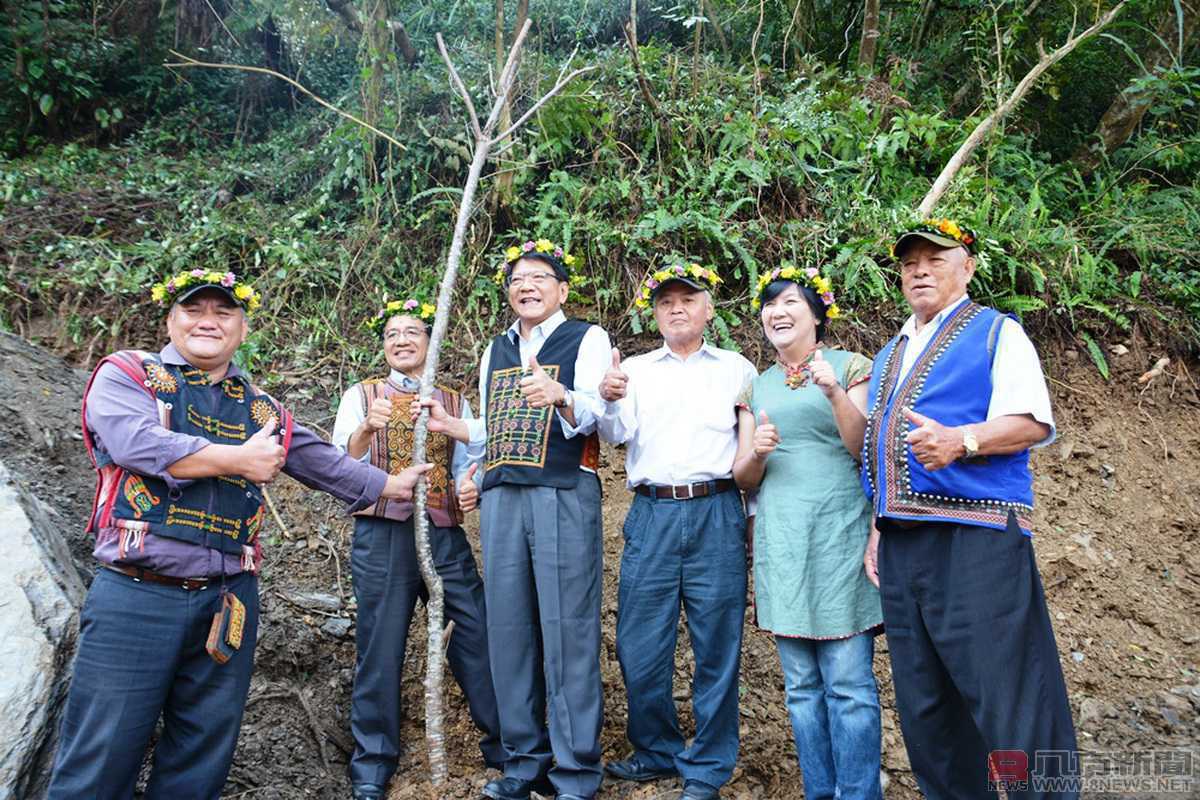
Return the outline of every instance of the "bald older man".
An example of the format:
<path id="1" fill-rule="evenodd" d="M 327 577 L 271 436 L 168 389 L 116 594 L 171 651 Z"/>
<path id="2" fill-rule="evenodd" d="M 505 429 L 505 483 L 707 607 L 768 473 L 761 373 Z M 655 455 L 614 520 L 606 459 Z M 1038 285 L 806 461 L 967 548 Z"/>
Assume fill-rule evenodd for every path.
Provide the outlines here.
<path id="1" fill-rule="evenodd" d="M 879 585 L 900 719 L 910 762 L 921 789 L 930 800 L 984 796 L 1003 786 L 1009 797 L 1076 797 L 1075 736 L 1060 663 L 1031 541 L 1033 497 L 1029 450 L 1054 440 L 1054 425 L 1047 388 L 1034 347 L 1015 319 L 973 302 L 966 292 L 976 267 L 974 233 L 949 220 L 929 220 L 901 234 L 894 246 L 903 292 L 913 312 L 899 333 L 876 355 L 870 385 L 862 471 L 863 487 L 874 505 L 877 527 L 864 557 L 868 574 Z"/>

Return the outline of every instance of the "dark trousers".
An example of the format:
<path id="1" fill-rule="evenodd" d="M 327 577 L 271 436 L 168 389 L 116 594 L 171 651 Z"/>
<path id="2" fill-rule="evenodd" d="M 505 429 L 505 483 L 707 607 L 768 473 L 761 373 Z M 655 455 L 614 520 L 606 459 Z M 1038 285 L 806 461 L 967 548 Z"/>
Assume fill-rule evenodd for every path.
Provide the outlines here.
<path id="1" fill-rule="evenodd" d="M 601 783 L 600 737 L 603 708 L 599 659 L 602 552 L 599 481 L 593 473 L 581 473 L 576 489 L 502 484 L 484 491 L 481 506 L 485 584 L 489 605 L 488 629 L 492 675 L 496 685 L 503 741 L 511 756 L 504 774 L 528 780 L 548 775 L 558 793 L 592 798 Z"/>
<path id="2" fill-rule="evenodd" d="M 1075 797 L 1079 793 L 1040 780 L 1071 774 L 1076 742 L 1061 666 L 1030 539 L 1013 524 L 1006 530 L 933 522 L 905 529 L 881 519 L 879 555 L 880 590 L 898 711 L 912 769 L 925 796 L 933 800 L 995 796 L 989 788 L 989 763 L 1009 774 L 1016 759 L 1016 782 L 1008 784 L 1008 798 Z M 1020 763 L 1026 762 L 1029 774 L 1022 785 Z"/>
<path id="3" fill-rule="evenodd" d="M 154 752 L 153 766 L 145 795 L 146 800 L 214 800 L 219 797 L 231 764 L 252 672 L 258 620 L 257 578 L 247 573 L 229 577 L 225 585 L 246 607 L 242 646 L 231 660 L 222 665 L 215 663 L 204 649 L 213 617 L 221 605 L 218 586 L 193 591 L 135 580 L 106 569 L 98 569 L 80 617 L 80 640 L 48 796 L 52 800 L 126 800 L 131 797 L 145 751 L 160 715 L 165 725 Z"/>
<path id="4" fill-rule="evenodd" d="M 731 778 L 739 750 L 738 679 L 746 595 L 747 563 L 744 510 L 738 492 L 730 491 L 691 500 L 654 499 L 636 494 L 623 528 L 625 541 L 620 574 L 617 632 L 617 652 L 628 696 L 628 738 L 643 762 L 658 768 L 676 767 L 685 780 L 696 780 L 718 788 Z M 678 725 L 672 687 L 680 608 L 685 610 L 694 655 L 693 704 L 697 732 L 687 748 Z"/>
<path id="5" fill-rule="evenodd" d="M 427 601 L 428 593 L 419 571 L 412 519 L 402 522 L 372 517 L 356 517 L 350 565 L 358 608 L 356 626 L 357 664 L 351 711 L 351 726 L 355 744 L 350 770 L 352 783 L 386 785 L 396 770 L 401 744 L 401 683 L 408 633 L 417 600 Z M 475 726 L 485 734 L 480 746 L 486 764 L 499 769 L 507 759 L 500 740 L 495 694 L 489 668 L 483 587 L 469 543 L 461 527 L 443 528 L 430 524 L 430 537 L 435 566 L 443 581 L 445 618 L 455 623 L 447 654 L 451 671 L 462 688 Z"/>

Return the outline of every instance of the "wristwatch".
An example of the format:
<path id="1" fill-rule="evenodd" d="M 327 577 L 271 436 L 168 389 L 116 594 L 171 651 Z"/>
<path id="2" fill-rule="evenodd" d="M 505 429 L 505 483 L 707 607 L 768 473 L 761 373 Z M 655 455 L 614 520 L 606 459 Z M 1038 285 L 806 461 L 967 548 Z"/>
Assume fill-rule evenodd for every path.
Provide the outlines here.
<path id="1" fill-rule="evenodd" d="M 965 452 L 964 458 L 973 458 L 978 455 L 979 445 L 975 434 L 968 428 L 963 431 L 963 444 Z"/>
<path id="2" fill-rule="evenodd" d="M 554 407 L 561 409 L 569 408 L 573 406 L 573 396 L 570 390 L 565 390 L 562 399 L 554 403 Z"/>

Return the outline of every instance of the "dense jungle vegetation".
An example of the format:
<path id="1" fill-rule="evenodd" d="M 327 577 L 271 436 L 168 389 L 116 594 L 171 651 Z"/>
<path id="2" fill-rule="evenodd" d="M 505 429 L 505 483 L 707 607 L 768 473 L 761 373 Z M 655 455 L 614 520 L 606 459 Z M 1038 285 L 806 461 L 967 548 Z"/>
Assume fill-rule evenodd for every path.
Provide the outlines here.
<path id="1" fill-rule="evenodd" d="M 388 296 L 432 295 L 441 271 L 473 142 L 433 38 L 440 33 L 480 108 L 487 108 L 497 66 L 525 15 L 533 21 L 511 113 L 526 110 L 569 64 L 596 66 L 543 108 L 486 170 L 459 283 L 453 347 L 464 355 L 498 327 L 507 312 L 492 276 L 505 245 L 542 235 L 581 256 L 575 309 L 619 334 L 642 330 L 630 300 L 645 271 L 672 255 L 716 266 L 726 279 L 715 333 L 728 342 L 748 318 L 748 286 L 782 259 L 819 267 L 832 278 L 853 329 L 897 321 L 899 293 L 887 246 L 951 155 L 1039 59 L 1114 6 L 1117 0 L 649 0 L 632 7 L 623 0 L 3 0 L 0 34 L 0 325 L 88 358 L 153 329 L 159 317 L 146 291 L 161 276 L 196 267 L 248 274 L 266 294 L 242 360 L 267 376 L 295 376 L 332 363 L 359 374 L 377 354 L 361 322 Z M 1200 348 L 1200 121 L 1195 0 L 1129 0 L 1112 23 L 1051 68 L 964 165 L 936 210 L 977 228 L 983 248 L 973 295 L 1017 314 L 1042 336 L 1071 337 L 1105 370 L 1104 343 L 1138 328 L 1182 353 Z M 210 64 L 258 66 L 287 75 L 319 97 L 387 134 L 394 144 L 265 72 L 180 66 L 177 53 Z M 633 10 L 636 47 L 625 34 Z"/>

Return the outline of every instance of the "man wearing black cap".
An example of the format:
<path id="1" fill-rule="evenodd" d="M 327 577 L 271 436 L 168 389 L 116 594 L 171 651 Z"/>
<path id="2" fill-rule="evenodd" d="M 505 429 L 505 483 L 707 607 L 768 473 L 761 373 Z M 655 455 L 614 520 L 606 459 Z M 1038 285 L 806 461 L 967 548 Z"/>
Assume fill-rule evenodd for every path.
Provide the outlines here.
<path id="1" fill-rule="evenodd" d="M 738 677 L 746 595 L 747 567 L 744 509 L 731 474 L 737 445 L 737 396 L 757 373 L 742 355 L 706 343 L 703 332 L 714 314 L 711 291 L 721 282 L 715 271 L 691 263 L 657 270 L 646 279 L 635 304 L 652 309 L 664 346 L 621 363 L 616 352 L 599 390 L 607 409 L 599 424 L 605 439 L 627 445 L 626 470 L 628 485 L 636 493 L 624 524 L 625 545 L 621 566 L 616 650 L 628 695 L 627 735 L 634 752 L 626 759 L 607 763 L 606 772 L 620 779 L 644 782 L 679 775 L 684 783 L 679 800 L 712 800 L 732 775 L 739 748 Z M 689 745 L 678 726 L 672 687 L 680 608 L 685 609 L 695 663 L 692 697 L 697 730 Z"/>
<path id="2" fill-rule="evenodd" d="M 602 550 L 597 438 L 593 432 L 601 407 L 596 391 L 611 356 L 608 335 L 597 326 L 564 316 L 572 256 L 545 239 L 506 250 L 506 264 L 498 274 L 517 319 L 488 345 L 480 364 L 479 389 L 483 419 L 468 421 L 451 417 L 432 400 L 429 431 L 446 433 L 462 442 L 487 442 L 480 510 L 490 664 L 497 695 L 502 741 L 509 754 L 503 777 L 486 784 L 482 794 L 495 800 L 527 800 L 532 790 L 570 800 L 594 797 L 601 782 L 599 739 L 603 706 L 599 661 Z"/>
<path id="3" fill-rule="evenodd" d="M 899 334 L 876 355 L 870 384 L 862 469 L 863 487 L 874 506 L 878 533 L 873 533 L 864 560 L 869 577 L 879 585 L 899 714 L 909 757 L 920 787 L 928 798 L 979 797 L 1003 787 L 1010 797 L 1075 797 L 1079 790 L 1061 778 L 1076 775 L 1075 738 L 1063 677 L 1031 541 L 1033 491 L 1028 451 L 1055 438 L 1049 396 L 1036 352 L 1017 321 L 971 301 L 966 290 L 975 269 L 975 235 L 950 220 L 933 218 L 903 233 L 892 248 L 901 270 L 902 290 L 913 312 Z"/>
<path id="4" fill-rule="evenodd" d="M 281 471 L 358 509 L 385 498 L 409 499 L 418 475 L 431 467 L 427 464 L 392 475 L 351 458 L 300 425 L 276 401 L 256 388 L 231 360 L 247 333 L 246 315 L 259 306 L 258 292 L 232 274 L 193 270 L 152 288 L 152 298 L 169 309 L 166 322 L 171 342 L 158 353 L 124 350 L 104 358 L 94 372 L 84 396 L 83 435 L 98 473 L 98 488 L 87 530 L 96 532 L 95 554 L 100 564 L 81 613 L 80 638 L 48 797 L 52 800 L 117 800 L 131 797 L 145 751 L 161 715 L 163 722 L 145 795 L 148 800 L 219 797 L 230 767 L 251 676 L 258 621 L 257 579 L 264 486 Z"/>

